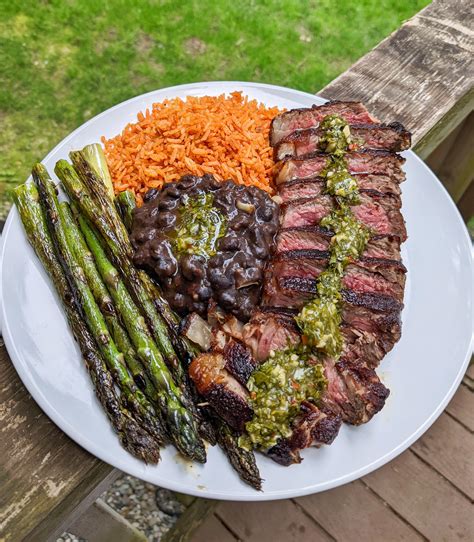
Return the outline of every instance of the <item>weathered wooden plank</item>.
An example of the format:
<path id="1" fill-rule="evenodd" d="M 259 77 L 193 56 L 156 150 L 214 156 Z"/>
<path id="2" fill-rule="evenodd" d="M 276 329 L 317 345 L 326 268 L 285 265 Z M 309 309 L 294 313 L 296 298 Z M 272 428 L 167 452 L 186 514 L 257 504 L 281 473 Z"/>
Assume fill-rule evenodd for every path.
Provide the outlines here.
<path id="1" fill-rule="evenodd" d="M 361 101 L 382 120 L 398 120 L 413 132 L 413 140 L 416 152 L 424 158 L 467 116 L 474 106 L 473 79 L 474 75 L 473 38 L 474 11 L 470 2 L 454 0 L 434 0 L 431 4 L 408 21 L 375 48 L 317 94 L 329 99 L 352 99 Z"/>
<path id="2" fill-rule="evenodd" d="M 459 134 L 466 121 L 465 119 L 441 142 L 425 160 L 426 163 L 436 174 L 442 165 L 445 159 L 448 157 L 451 150 L 456 141 L 457 137 Z"/>
<path id="3" fill-rule="evenodd" d="M 329 533 L 337 540 L 363 540 L 367 542 L 390 541 L 414 541 L 423 539 L 413 528 L 404 522 L 378 497 L 372 492 L 360 480 L 341 487 L 295 500 Z"/>
<path id="4" fill-rule="evenodd" d="M 474 216 L 474 182 L 472 182 L 466 191 L 463 195 L 461 199 L 457 204 L 459 210 L 462 216 L 466 222 Z"/>
<path id="5" fill-rule="evenodd" d="M 470 430 L 474 432 L 474 393 L 462 384 L 445 410 Z"/>
<path id="6" fill-rule="evenodd" d="M 199 498 L 195 498 L 192 502 L 179 518 L 174 527 L 163 536 L 162 542 L 184 542 L 188 541 L 193 533 L 212 513 L 216 506 L 216 502 L 217 501 Z"/>
<path id="7" fill-rule="evenodd" d="M 474 113 L 471 113 L 462 124 L 462 127 L 450 151 L 437 171 L 438 176 L 454 200 L 458 202 L 466 191 L 474 177 Z"/>
<path id="8" fill-rule="evenodd" d="M 79 538 L 84 539 L 88 542 L 149 542 L 144 533 L 138 530 L 134 527 L 101 499 L 98 499 L 69 527 L 68 532 L 75 535 Z"/>
<path id="9" fill-rule="evenodd" d="M 364 478 L 364 482 L 371 488 L 405 519 L 429 540 L 454 542 L 458 541 L 474 540 L 474 523 L 472 519 L 472 503 L 460 493 L 438 473 L 419 459 L 411 451 L 407 451 L 384 467 L 370 474 Z"/>
<path id="10" fill-rule="evenodd" d="M 312 542 L 327 541 L 332 539 L 324 530 L 308 517 L 290 500 L 246 503 L 242 502 L 226 502 L 219 505 L 215 513 L 242 540 L 246 542 L 274 542 L 278 541 L 293 542 Z"/>
<path id="11" fill-rule="evenodd" d="M 412 450 L 469 497 L 474 500 L 474 467 L 472 459 L 472 455 L 474 448 L 474 435 L 468 431 L 446 414 L 442 414 L 429 431 L 412 446 Z"/>
<path id="12" fill-rule="evenodd" d="M 201 525 L 191 537 L 189 542 L 236 542 L 238 539 L 233 536 L 222 524 L 216 516 L 212 514 L 203 525 Z"/>
<path id="13" fill-rule="evenodd" d="M 34 533 L 34 540 L 44 540 L 78 504 L 102 480 L 113 470 L 111 466 L 105 464 L 92 456 L 73 442 L 49 420 L 27 393 L 8 357 L 5 347 L 0 347 L 0 420 L 2 424 L 0 443 L 0 455 L 2 462 L 0 473 L 0 531 L 5 540 L 23 540 L 28 534 Z"/>

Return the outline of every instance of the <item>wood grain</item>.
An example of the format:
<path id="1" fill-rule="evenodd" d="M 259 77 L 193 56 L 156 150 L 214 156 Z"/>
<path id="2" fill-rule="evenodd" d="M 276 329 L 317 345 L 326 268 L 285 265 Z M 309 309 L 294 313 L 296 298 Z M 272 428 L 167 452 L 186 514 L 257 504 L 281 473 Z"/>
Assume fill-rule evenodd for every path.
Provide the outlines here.
<path id="1" fill-rule="evenodd" d="M 367 542 L 376 542 L 383 540 L 387 542 L 414 541 L 423 539 L 415 530 L 404 522 L 379 498 L 359 481 L 328 491 L 297 499 L 296 500 L 321 526 L 337 540 L 363 540 Z"/>
<path id="2" fill-rule="evenodd" d="M 406 520 L 429 540 L 436 541 L 461 541 L 474 540 L 474 525 L 472 513 L 472 503 L 439 474 L 414 455 L 411 451 L 407 451 L 384 467 L 363 478 L 368 486 L 372 489 Z"/>
<path id="3" fill-rule="evenodd" d="M 226 529 L 215 515 L 212 515 L 205 523 L 201 525 L 191 537 L 189 542 L 236 542 L 237 539 Z"/>
<path id="4" fill-rule="evenodd" d="M 473 82 L 474 78 L 474 42 L 473 38 L 474 12 L 471 2 L 455 0 L 434 0 L 430 5 L 409 20 L 405 24 L 318 93 L 328 99 L 345 99 L 360 100 L 377 116 L 384 121 L 399 120 L 412 132 L 416 152 L 424 159 L 474 108 Z"/>
<path id="5" fill-rule="evenodd" d="M 421 458 L 429 464 L 470 498 L 474 500 L 474 467 L 472 459 L 472 455 L 474 448 L 474 435 L 470 433 L 457 422 L 445 414 L 442 414 L 435 425 L 412 446 L 412 450 Z"/>
<path id="6" fill-rule="evenodd" d="M 219 505 L 216 513 L 223 521 L 227 525 L 231 526 L 231 530 L 242 540 L 246 542 L 316 542 L 333 540 L 330 536 L 321 529 L 314 521 L 309 518 L 290 500 L 282 500 L 283 501 L 245 503 L 241 502 L 226 502 Z"/>
<path id="7" fill-rule="evenodd" d="M 103 463 L 78 446 L 72 441 L 46 417 L 25 389 L 11 363 L 3 345 L 0 349 L 0 417 L 1 425 L 0 455 L 2 462 L 0 473 L 0 534 L 6 540 L 16 541 L 24 539 L 28 534 L 36 530 L 41 522 L 48 519 L 48 524 L 43 538 L 37 534 L 32 538 L 37 541 L 44 540 L 55 528 L 80 502 L 104 478 L 112 471 L 112 467 Z M 78 486 L 82 489 L 68 503 L 68 498 Z M 56 515 L 59 505 L 61 513 Z"/>
<path id="8" fill-rule="evenodd" d="M 472 432 L 474 431 L 474 393 L 468 389 L 466 385 L 461 385 L 451 401 L 447 407 L 446 411 L 455 418 Z"/>

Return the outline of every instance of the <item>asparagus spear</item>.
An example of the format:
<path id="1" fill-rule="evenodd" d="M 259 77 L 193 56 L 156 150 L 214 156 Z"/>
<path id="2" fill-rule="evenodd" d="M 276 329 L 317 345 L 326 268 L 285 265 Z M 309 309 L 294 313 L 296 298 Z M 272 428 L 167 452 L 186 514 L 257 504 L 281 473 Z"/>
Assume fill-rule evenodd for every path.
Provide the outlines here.
<path id="1" fill-rule="evenodd" d="M 45 211 L 47 224 L 57 253 L 67 279 L 77 295 L 77 303 L 81 307 L 88 326 L 92 334 L 96 338 L 99 349 L 105 361 L 120 387 L 129 407 L 136 416 L 139 422 L 156 441 L 159 445 L 164 443 L 163 429 L 152 406 L 138 388 L 128 372 L 124 362 L 124 356 L 117 348 L 111 336 L 101 312 L 87 283 L 85 275 L 73 253 L 72 246 L 74 237 L 71 231 L 74 224 L 67 221 L 64 210 L 59 204 L 54 184 L 50 179 L 46 170 L 42 164 L 36 164 L 33 168 L 32 174 L 40 195 L 40 202 Z"/>
<path id="2" fill-rule="evenodd" d="M 39 196 L 36 187 L 32 184 L 25 184 L 16 188 L 14 192 L 14 199 L 28 239 L 52 281 L 65 310 L 70 327 L 78 343 L 97 396 L 122 444 L 125 449 L 135 456 L 149 463 L 155 463 L 159 461 L 159 448 L 153 438 L 143 429 L 137 423 L 115 392 L 113 379 L 107 369 L 93 338 L 90 333 L 82 318 L 73 292 L 65 277 L 56 255 L 52 240 L 47 228 L 46 219 L 39 203 Z"/>
<path id="3" fill-rule="evenodd" d="M 157 390 L 164 417 L 167 423 L 171 437 L 177 448 L 183 453 L 199 461 L 205 461 L 205 451 L 202 442 L 198 436 L 193 418 L 188 410 L 184 406 L 182 394 L 174 382 L 166 366 L 163 362 L 159 351 L 154 343 L 144 320 L 129 293 L 117 270 L 108 258 L 89 222 L 80 214 L 78 218 L 80 228 L 95 259 L 98 271 L 107 286 L 137 351 L 148 371 L 151 379 Z"/>
<path id="4" fill-rule="evenodd" d="M 110 295 L 98 272 L 92 255 L 80 231 L 75 222 L 68 203 L 64 202 L 59 204 L 68 227 L 67 231 L 72 251 L 75 258 L 84 272 L 89 287 L 100 309 L 119 351 L 123 353 L 125 362 L 131 373 L 138 388 L 143 391 L 150 402 L 155 406 L 157 399 L 156 391 L 139 360 L 138 356 L 124 328 L 121 323 Z M 154 417 L 160 415 L 153 410 Z"/>
<path id="5" fill-rule="evenodd" d="M 122 273 L 124 278 L 137 305 L 143 313 L 168 366 L 177 380 L 181 381 L 183 371 L 181 365 L 168 336 L 168 331 L 165 323 L 157 311 L 144 286 L 141 281 L 140 277 L 131 260 L 131 246 L 123 224 L 118 216 L 112 203 L 108 198 L 101 182 L 95 176 L 94 171 L 76 157 L 76 162 L 81 165 L 84 177 L 88 177 L 88 186 L 84 183 L 70 164 L 64 160 L 60 160 L 56 165 L 55 170 L 71 200 L 76 202 L 82 213 L 95 226 L 105 242 L 109 253 Z M 101 192 L 102 187 L 101 198 L 95 198 L 95 192 Z M 94 198 L 89 188 L 89 185 L 94 188 Z M 112 222 L 112 213 L 114 217 Z"/>
<path id="6" fill-rule="evenodd" d="M 135 197 L 132 191 L 127 190 L 120 193 L 116 196 L 114 201 L 117 209 L 128 232 L 130 233 L 133 219 L 133 210 L 135 209 L 136 205 Z"/>
<path id="7" fill-rule="evenodd" d="M 231 464 L 243 480 L 257 490 L 261 490 L 262 481 L 255 459 L 254 452 L 245 450 L 239 446 L 238 441 L 239 436 L 223 421 L 216 418 L 215 422 L 217 441 L 219 445 L 225 452 Z"/>

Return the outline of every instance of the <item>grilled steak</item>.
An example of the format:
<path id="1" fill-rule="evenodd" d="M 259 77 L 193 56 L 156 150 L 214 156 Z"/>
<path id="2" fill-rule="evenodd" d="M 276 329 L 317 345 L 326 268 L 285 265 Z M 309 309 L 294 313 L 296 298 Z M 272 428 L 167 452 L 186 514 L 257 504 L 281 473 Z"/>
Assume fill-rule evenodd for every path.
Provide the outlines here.
<path id="1" fill-rule="evenodd" d="M 346 155 L 349 171 L 352 174 L 375 174 L 393 176 L 394 179 L 404 180 L 404 174 L 401 167 L 406 160 L 399 155 L 383 150 L 363 150 L 361 151 L 351 152 Z M 277 185 L 296 179 L 303 179 L 313 177 L 321 173 L 327 163 L 327 155 L 323 153 L 315 153 L 303 158 L 285 160 L 280 163 L 281 167 L 275 179 Z"/>
<path id="2" fill-rule="evenodd" d="M 405 150 L 409 148 L 411 144 L 411 134 L 399 123 L 393 123 L 388 125 L 384 124 L 354 124 L 350 126 L 351 134 L 353 141 L 351 146 L 352 150 L 363 148 L 370 149 L 382 149 L 396 152 Z M 310 128 L 296 131 L 281 140 L 279 144 L 275 147 L 275 160 L 281 160 L 290 157 L 303 157 L 319 150 L 319 141 L 323 131 L 318 128 Z"/>
<path id="3" fill-rule="evenodd" d="M 353 212 L 357 219 L 372 230 L 376 235 L 388 235 L 399 237 L 402 242 L 406 239 L 406 232 L 405 223 L 400 211 L 401 202 L 398 197 L 382 195 L 372 192 L 362 192 L 360 196 L 360 203 L 352 208 Z M 282 228 L 290 228 L 312 226 L 317 226 L 323 217 L 327 216 L 331 212 L 335 205 L 334 199 L 328 195 L 321 195 L 314 198 L 306 198 L 294 200 L 282 205 L 281 211 L 280 222 Z"/>
<path id="4" fill-rule="evenodd" d="M 277 237 L 276 252 L 278 254 L 288 251 L 297 250 L 311 250 L 328 251 L 330 247 L 330 243 L 333 233 L 324 228 L 315 226 L 295 227 L 281 229 Z M 387 258 L 393 260 L 400 260 L 400 241 L 398 237 L 387 235 L 377 235 L 368 240 L 363 256 L 373 258 Z"/>
<path id="5" fill-rule="evenodd" d="M 343 422 L 355 425 L 368 422 L 384 405 L 389 393 L 374 370 L 401 337 L 401 318 L 406 270 L 400 259 L 400 244 L 407 238 L 405 225 L 401 212 L 400 184 L 406 177 L 401 167 L 405 160 L 393 152 L 407 149 L 410 143 L 410 134 L 399 124 L 382 125 L 358 102 L 329 102 L 323 106 L 287 111 L 273 120 L 271 134 L 271 143 L 280 162 L 275 176 L 281 200 L 280 225 L 272 260 L 265 269 L 262 303 L 244 326 L 235 326 L 239 332 L 215 333 L 214 353 L 201 356 L 193 361 L 192 375 L 200 392 L 235 429 L 242 430 L 252 413 L 245 384 L 255 365 L 271 359 L 270 353 L 301 342 L 301 336 L 294 318 L 305 304 L 317 295 L 317 278 L 328 266 L 334 234 L 319 222 L 340 204 L 326 190 L 326 179 L 320 176 L 328 161 L 328 155 L 318 151 L 318 142 L 321 135 L 319 125 L 326 115 L 338 115 L 349 123 L 351 131 L 350 151 L 345 156 L 349 171 L 358 181 L 360 203 L 351 206 L 352 214 L 370 230 L 371 235 L 360 258 L 348 262 L 344 269 L 341 294 L 341 333 L 343 345 L 339 359 L 322 358 L 327 387 L 317 404 L 305 401 L 293 423 L 291 436 L 278 442 L 266 454 L 282 465 L 301 462 L 299 451 L 306 447 L 333 443 Z M 200 367 L 204 362 L 210 364 L 210 370 Z"/>
<path id="6" fill-rule="evenodd" d="M 308 179 L 296 179 L 280 185 L 279 195 L 285 204 L 286 203 L 293 200 L 317 196 L 324 193 L 325 189 L 325 180 L 320 177 L 315 177 Z M 356 176 L 359 188 L 362 192 L 367 191 L 376 192 L 382 195 L 386 194 L 399 196 L 401 192 L 399 181 L 394 180 L 390 177 L 382 175 L 369 175 L 361 174 Z"/>
<path id="7" fill-rule="evenodd" d="M 312 108 L 296 109 L 286 112 L 278 116 L 272 121 L 270 138 L 272 147 L 275 147 L 281 140 L 290 135 L 294 131 L 318 126 L 325 116 L 335 114 L 340 116 L 350 124 L 373 123 L 378 122 L 376 118 L 369 114 L 366 108 L 359 102 L 347 102 L 334 101 L 328 102 L 321 106 L 313 106 Z"/>

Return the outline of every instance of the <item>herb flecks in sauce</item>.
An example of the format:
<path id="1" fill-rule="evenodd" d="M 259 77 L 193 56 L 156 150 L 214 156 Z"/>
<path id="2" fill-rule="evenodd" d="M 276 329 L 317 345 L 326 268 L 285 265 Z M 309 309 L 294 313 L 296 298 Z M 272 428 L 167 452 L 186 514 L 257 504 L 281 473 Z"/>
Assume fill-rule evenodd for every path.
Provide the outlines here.
<path id="1" fill-rule="evenodd" d="M 320 126 L 325 131 L 320 140 L 321 149 L 330 153 L 326 166 L 321 174 L 326 180 L 326 192 L 335 196 L 337 207 L 327 216 L 321 220 L 321 226 L 331 229 L 335 234 L 331 240 L 329 264 L 325 271 L 317 279 L 317 296 L 304 306 L 296 318 L 297 323 L 311 345 L 325 354 L 337 359 L 340 355 L 343 344 L 340 326 L 342 321 L 341 310 L 341 300 L 342 278 L 345 267 L 352 260 L 359 258 L 364 249 L 369 237 L 369 231 L 354 215 L 350 206 L 359 203 L 359 192 L 357 182 L 350 174 L 345 156 L 351 142 L 349 125 L 339 117 L 332 115 L 324 118 Z"/>
<path id="2" fill-rule="evenodd" d="M 178 253 L 184 253 L 198 255 L 208 258 L 215 255 L 217 242 L 220 238 L 224 236 L 226 231 L 226 222 L 225 218 L 218 209 L 213 206 L 213 195 L 210 193 L 202 193 L 194 197 L 187 199 L 180 210 L 180 220 L 175 234 L 174 247 Z"/>
<path id="3" fill-rule="evenodd" d="M 281 439 L 291 436 L 293 420 L 300 411 L 301 402 L 306 401 L 316 402 L 327 385 L 322 364 L 316 362 L 319 356 L 329 356 L 336 359 L 340 356 L 343 344 L 341 331 L 342 315 L 341 289 L 344 269 L 351 260 L 358 258 L 363 251 L 369 236 L 369 230 L 357 220 L 350 206 L 359 203 L 359 192 L 356 180 L 349 172 L 345 155 L 352 143 L 350 128 L 346 121 L 337 115 L 331 115 L 324 118 L 320 125 L 322 132 L 319 142 L 320 149 L 328 154 L 327 164 L 320 175 L 326 180 L 326 192 L 336 197 L 336 208 L 321 221 L 321 226 L 331 229 L 334 233 L 331 242 L 328 266 L 319 276 L 317 282 L 317 296 L 303 307 L 295 319 L 307 341 L 307 345 L 301 345 L 295 348 L 290 347 L 276 352 L 251 375 L 248 385 L 255 417 L 245 425 L 248 434 L 241 437 L 242 446 L 267 449 L 275 445 Z"/>
<path id="4" fill-rule="evenodd" d="M 317 401 L 326 386 L 326 382 L 322 366 L 318 364 L 311 347 L 300 345 L 296 347 L 291 347 L 271 353 L 269 358 L 252 373 L 247 385 L 250 392 L 250 400 L 254 413 L 253 419 L 246 424 L 248 434 L 241 437 L 240 444 L 248 449 L 255 447 L 266 450 L 275 445 L 281 439 L 291 435 L 291 423 L 300 410 L 301 401 Z"/>

